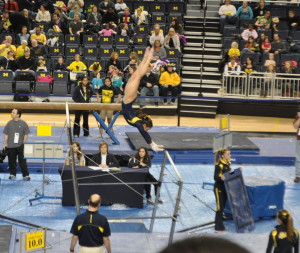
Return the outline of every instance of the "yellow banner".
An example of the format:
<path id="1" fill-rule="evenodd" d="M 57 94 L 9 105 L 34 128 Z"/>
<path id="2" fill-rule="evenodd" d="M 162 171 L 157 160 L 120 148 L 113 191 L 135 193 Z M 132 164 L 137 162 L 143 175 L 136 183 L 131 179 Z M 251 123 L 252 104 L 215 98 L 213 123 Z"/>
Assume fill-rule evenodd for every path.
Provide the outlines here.
<path id="1" fill-rule="evenodd" d="M 43 248 L 45 247 L 45 231 L 36 231 L 38 232 L 28 233 L 25 236 L 25 250 L 31 250 Z"/>

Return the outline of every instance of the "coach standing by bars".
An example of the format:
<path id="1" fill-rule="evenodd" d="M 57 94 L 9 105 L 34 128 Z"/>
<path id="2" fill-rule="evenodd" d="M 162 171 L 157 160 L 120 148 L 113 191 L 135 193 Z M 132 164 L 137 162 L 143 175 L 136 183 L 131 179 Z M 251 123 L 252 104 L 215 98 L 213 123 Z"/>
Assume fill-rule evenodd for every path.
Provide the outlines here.
<path id="1" fill-rule="evenodd" d="M 74 90 L 73 96 L 72 98 L 74 102 L 79 103 L 89 103 L 91 102 L 91 98 L 93 94 L 93 91 L 90 86 L 88 78 L 86 76 L 82 78 L 81 84 L 78 85 Z M 83 117 L 83 123 L 82 127 L 83 127 L 84 136 L 91 136 L 89 132 L 89 125 L 88 121 L 89 115 L 89 111 L 87 110 L 75 110 L 75 119 L 73 128 L 73 132 L 74 138 L 75 138 L 79 137 L 80 131 L 80 122 L 81 114 Z"/>
<path id="2" fill-rule="evenodd" d="M 77 216 L 74 221 L 70 232 L 73 234 L 71 241 L 70 250 L 71 253 L 74 252 L 75 246 L 79 239 L 79 248 L 78 253 L 104 253 L 104 245 L 108 253 L 112 253 L 111 248 L 110 240 L 109 236 L 111 235 L 109 224 L 107 218 L 99 214 L 98 210 L 101 204 L 101 196 L 97 194 L 92 194 L 88 201 L 89 205 L 88 210 L 84 213 Z"/>
<path id="3" fill-rule="evenodd" d="M 16 160 L 18 156 L 18 161 L 22 171 L 23 179 L 29 181 L 30 179 L 26 161 L 24 158 L 24 143 L 27 139 L 30 131 L 28 126 L 26 122 L 20 119 L 22 114 L 19 109 L 13 109 L 11 113 L 12 120 L 7 123 L 3 131 L 4 135 L 3 148 L 4 151 L 7 148 L 9 167 L 10 173 L 9 179 L 15 179 L 17 170 L 16 165 Z M 7 147 L 6 146 L 7 143 Z"/>
<path id="4" fill-rule="evenodd" d="M 295 119 L 293 123 L 294 128 L 297 130 L 296 150 L 296 154 L 295 169 L 296 169 L 295 174 L 294 182 L 297 183 L 299 183 L 300 181 L 300 104 L 297 109 L 297 114 Z"/>

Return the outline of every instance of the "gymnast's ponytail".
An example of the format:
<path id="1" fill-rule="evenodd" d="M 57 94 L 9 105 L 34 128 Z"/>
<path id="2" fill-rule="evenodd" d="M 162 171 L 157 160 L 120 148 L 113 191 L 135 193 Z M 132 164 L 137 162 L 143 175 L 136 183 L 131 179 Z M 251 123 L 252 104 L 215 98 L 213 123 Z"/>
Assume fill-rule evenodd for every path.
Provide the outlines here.
<path id="1" fill-rule="evenodd" d="M 283 209 L 281 210 L 279 210 L 277 216 L 280 221 L 281 219 L 282 224 L 286 226 L 287 232 L 287 239 L 291 242 L 293 242 L 294 238 L 294 233 L 293 220 L 291 214 L 287 210 Z"/>
<path id="2" fill-rule="evenodd" d="M 227 151 L 229 151 L 229 149 L 225 148 L 221 148 L 223 149 L 219 149 L 215 154 L 215 164 L 218 164 L 219 163 L 222 156 Z"/>
<path id="3" fill-rule="evenodd" d="M 147 125 L 145 126 L 151 128 L 153 127 L 153 123 L 151 117 L 150 119 L 150 115 L 148 115 L 141 110 L 140 109 L 136 111 L 136 116 L 142 120 L 142 124 L 143 124 Z"/>

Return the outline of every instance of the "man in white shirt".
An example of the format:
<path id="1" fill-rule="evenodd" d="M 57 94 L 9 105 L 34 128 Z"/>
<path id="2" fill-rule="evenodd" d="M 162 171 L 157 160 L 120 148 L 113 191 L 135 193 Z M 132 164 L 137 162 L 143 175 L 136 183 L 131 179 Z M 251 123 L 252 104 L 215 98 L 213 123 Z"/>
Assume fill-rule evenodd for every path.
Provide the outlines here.
<path id="1" fill-rule="evenodd" d="M 225 0 L 224 6 L 223 4 L 219 9 L 220 21 L 220 32 L 223 33 L 223 29 L 226 21 L 227 19 L 232 17 L 235 16 L 236 12 L 236 7 L 233 5 L 231 5 L 230 0 Z"/>

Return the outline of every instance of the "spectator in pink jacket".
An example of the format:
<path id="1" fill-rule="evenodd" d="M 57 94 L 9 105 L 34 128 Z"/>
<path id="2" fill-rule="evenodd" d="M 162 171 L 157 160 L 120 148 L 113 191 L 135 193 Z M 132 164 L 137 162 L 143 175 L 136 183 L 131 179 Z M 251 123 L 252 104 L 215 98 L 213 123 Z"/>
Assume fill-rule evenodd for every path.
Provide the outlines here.
<path id="1" fill-rule="evenodd" d="M 111 29 L 109 24 L 107 24 L 109 23 L 105 24 L 105 29 L 103 29 L 98 33 L 102 36 L 113 36 L 111 35 L 115 34 L 117 33 L 112 29 Z"/>
<path id="2" fill-rule="evenodd" d="M 254 25 L 253 24 L 249 24 L 248 27 L 248 29 L 244 30 L 242 34 L 241 33 L 241 38 L 242 36 L 243 40 L 248 41 L 248 39 L 251 35 L 254 39 L 257 39 L 258 35 L 257 31 L 254 29 Z"/>

